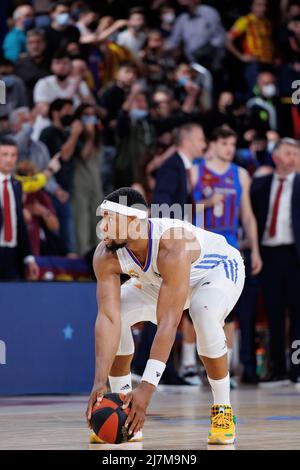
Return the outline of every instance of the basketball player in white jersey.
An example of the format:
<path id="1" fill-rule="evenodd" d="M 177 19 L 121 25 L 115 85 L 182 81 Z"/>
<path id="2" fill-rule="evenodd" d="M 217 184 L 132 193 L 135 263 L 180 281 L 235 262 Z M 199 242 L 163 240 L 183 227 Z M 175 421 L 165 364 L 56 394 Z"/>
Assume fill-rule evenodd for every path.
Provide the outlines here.
<path id="1" fill-rule="evenodd" d="M 228 244 L 223 236 L 211 233 L 181 220 L 165 218 L 149 218 L 146 202 L 138 192 L 130 188 L 121 188 L 108 196 L 100 206 L 102 219 L 100 225 L 103 240 L 97 247 L 94 257 L 94 268 L 97 279 L 97 299 L 99 309 L 95 327 L 96 364 L 94 384 L 87 410 L 87 419 L 90 423 L 93 404 L 101 399 L 106 390 L 106 383 L 109 378 L 111 392 L 127 394 L 123 407 L 132 406 L 126 424 L 133 441 L 140 439 L 146 411 L 153 393 L 158 385 L 174 342 L 183 311 L 188 307 L 196 332 L 198 353 L 205 367 L 213 395 L 213 404 L 211 408 L 211 427 L 208 438 L 208 444 L 232 444 L 235 440 L 235 421 L 230 402 L 230 382 L 227 364 L 227 347 L 223 328 L 225 319 L 236 303 L 242 291 L 244 283 L 244 264 L 239 252 Z M 157 325 L 157 330 L 141 382 L 136 389 L 132 391 L 130 367 L 134 352 L 134 345 L 131 328 L 135 323 L 149 320 Z M 132 278 L 121 286 L 120 273 L 128 274 Z M 101 442 L 94 433 L 90 442 Z"/>

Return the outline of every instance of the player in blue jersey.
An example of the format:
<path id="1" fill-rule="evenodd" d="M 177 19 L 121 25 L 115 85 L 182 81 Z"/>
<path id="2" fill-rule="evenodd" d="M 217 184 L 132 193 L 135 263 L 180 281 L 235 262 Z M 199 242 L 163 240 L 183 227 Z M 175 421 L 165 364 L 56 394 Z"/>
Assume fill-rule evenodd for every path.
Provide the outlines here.
<path id="1" fill-rule="evenodd" d="M 259 251 L 257 228 L 255 217 L 252 210 L 249 193 L 251 180 L 247 170 L 234 164 L 233 160 L 236 150 L 237 135 L 234 131 L 226 127 L 221 127 L 214 130 L 211 140 L 211 159 L 202 161 L 193 168 L 195 185 L 194 196 L 195 203 L 204 205 L 204 210 L 200 210 L 195 217 L 194 224 L 224 236 L 230 245 L 239 248 L 238 233 L 240 225 L 243 227 L 247 241 L 251 251 L 251 261 L 252 275 L 258 274 L 262 267 L 262 263 Z M 234 329 L 234 324 L 231 314 L 226 320 L 225 328 L 228 346 L 228 359 L 230 360 Z"/>

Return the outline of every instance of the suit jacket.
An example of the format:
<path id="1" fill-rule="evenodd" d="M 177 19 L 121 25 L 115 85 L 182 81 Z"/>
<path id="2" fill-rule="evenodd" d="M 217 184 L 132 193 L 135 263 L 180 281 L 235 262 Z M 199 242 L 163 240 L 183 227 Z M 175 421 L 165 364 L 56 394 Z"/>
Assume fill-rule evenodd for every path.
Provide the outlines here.
<path id="1" fill-rule="evenodd" d="M 251 187 L 250 193 L 253 210 L 257 221 L 258 227 L 259 238 L 261 242 L 265 230 L 269 206 L 270 197 L 272 181 L 274 176 L 272 175 L 268 175 L 266 176 L 254 178 Z M 294 236 L 297 253 L 300 261 L 300 174 L 296 174 L 293 185 L 291 206 L 292 228 Z"/>
<path id="2" fill-rule="evenodd" d="M 12 178 L 11 180 L 16 203 L 17 227 L 17 245 L 18 261 L 20 268 L 23 268 L 23 261 L 25 257 L 32 254 L 31 249 L 27 228 L 24 220 L 23 211 L 22 194 L 22 190 L 21 183 L 16 180 L 17 179 Z M 0 230 L 3 223 L 3 209 L 0 205 Z"/>
<path id="3" fill-rule="evenodd" d="M 168 159 L 161 167 L 158 172 L 152 203 L 155 204 L 161 204 L 165 203 L 171 206 L 172 204 L 176 203 L 180 205 L 182 210 L 182 216 L 184 213 L 184 204 L 188 204 L 188 194 L 186 170 L 183 162 L 179 154 L 176 153 Z"/>

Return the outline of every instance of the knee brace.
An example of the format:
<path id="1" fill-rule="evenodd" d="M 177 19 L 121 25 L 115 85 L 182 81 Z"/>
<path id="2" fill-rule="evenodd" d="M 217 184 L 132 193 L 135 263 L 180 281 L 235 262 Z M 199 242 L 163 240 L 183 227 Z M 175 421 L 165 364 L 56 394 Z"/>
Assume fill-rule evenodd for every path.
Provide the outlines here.
<path id="1" fill-rule="evenodd" d="M 227 353 L 226 339 L 223 327 L 226 314 L 227 299 L 222 295 L 218 289 L 214 289 L 210 289 L 200 290 L 194 294 L 191 300 L 190 313 L 196 331 L 197 343 L 197 351 L 200 356 L 211 358 L 217 358 L 222 356 Z"/>

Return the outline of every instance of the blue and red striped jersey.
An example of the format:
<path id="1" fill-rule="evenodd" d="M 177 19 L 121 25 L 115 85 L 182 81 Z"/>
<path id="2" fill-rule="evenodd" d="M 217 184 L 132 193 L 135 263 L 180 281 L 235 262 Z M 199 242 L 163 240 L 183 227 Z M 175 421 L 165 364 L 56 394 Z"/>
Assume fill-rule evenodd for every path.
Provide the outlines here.
<path id="1" fill-rule="evenodd" d="M 238 244 L 239 212 L 239 208 L 242 191 L 238 173 L 238 166 L 232 163 L 224 174 L 219 174 L 208 168 L 205 161 L 201 161 L 198 165 L 198 172 L 197 181 L 194 189 L 193 196 L 194 202 L 201 204 L 201 200 L 210 198 L 214 193 L 223 194 L 223 201 L 213 207 L 207 207 L 202 211 L 198 212 L 194 217 L 193 223 L 208 230 L 218 233 L 224 236 L 229 244 L 237 248 Z"/>

